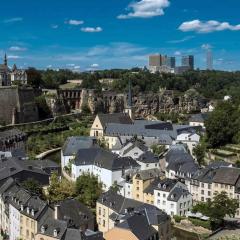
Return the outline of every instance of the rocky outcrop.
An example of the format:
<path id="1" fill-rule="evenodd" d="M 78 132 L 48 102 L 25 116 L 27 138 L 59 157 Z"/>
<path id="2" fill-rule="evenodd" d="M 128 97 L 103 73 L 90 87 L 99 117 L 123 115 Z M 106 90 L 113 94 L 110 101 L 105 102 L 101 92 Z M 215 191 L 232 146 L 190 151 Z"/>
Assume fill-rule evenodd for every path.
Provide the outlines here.
<path id="1" fill-rule="evenodd" d="M 142 93 L 136 96 L 133 96 L 132 100 L 136 117 L 146 117 L 160 112 L 163 113 L 169 113 L 173 112 L 180 113 L 189 113 L 195 111 L 200 111 L 202 107 L 204 107 L 205 103 L 203 100 L 195 90 L 189 90 L 185 93 L 180 95 L 174 92 L 174 91 L 162 89 L 157 93 Z M 66 92 L 58 91 L 56 96 L 54 100 L 53 99 L 49 102 L 60 103 L 67 105 L 63 108 L 69 110 L 67 111 L 76 110 L 82 111 L 83 106 L 87 106 L 94 115 L 99 112 L 108 113 L 112 113 L 123 112 L 126 105 L 128 101 L 126 94 L 120 94 L 110 91 L 106 91 L 99 93 L 93 90 L 80 89 L 78 90 L 74 89 L 72 91 L 68 89 Z M 54 111 L 52 106 L 51 108 L 54 112 L 57 109 L 56 106 Z"/>

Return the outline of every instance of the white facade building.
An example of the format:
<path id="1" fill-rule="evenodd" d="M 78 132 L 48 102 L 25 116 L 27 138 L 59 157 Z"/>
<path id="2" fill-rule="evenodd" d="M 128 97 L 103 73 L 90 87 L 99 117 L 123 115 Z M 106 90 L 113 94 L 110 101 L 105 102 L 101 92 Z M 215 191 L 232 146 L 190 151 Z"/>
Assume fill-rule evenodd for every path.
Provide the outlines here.
<path id="1" fill-rule="evenodd" d="M 187 187 L 183 184 L 174 180 L 169 179 L 165 179 L 161 181 L 160 181 L 154 189 L 154 205 L 160 209 L 164 211 L 169 215 L 172 216 L 177 215 L 181 216 L 185 216 L 187 212 L 191 209 L 192 205 L 192 196 L 187 189 Z"/>

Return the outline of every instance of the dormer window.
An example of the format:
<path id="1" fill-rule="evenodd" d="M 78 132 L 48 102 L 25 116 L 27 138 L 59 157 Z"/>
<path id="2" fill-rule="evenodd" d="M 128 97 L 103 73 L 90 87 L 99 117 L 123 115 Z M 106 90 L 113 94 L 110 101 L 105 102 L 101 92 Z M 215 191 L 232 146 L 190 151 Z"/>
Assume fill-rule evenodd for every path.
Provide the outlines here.
<path id="1" fill-rule="evenodd" d="M 21 211 L 25 210 L 24 209 L 24 206 L 22 204 L 21 206 Z"/>
<path id="2" fill-rule="evenodd" d="M 164 183 L 163 188 L 164 189 L 166 189 L 166 185 Z"/>
<path id="3" fill-rule="evenodd" d="M 53 234 L 54 237 L 57 237 L 59 231 L 57 230 L 59 229 L 54 229 Z"/>
<path id="4" fill-rule="evenodd" d="M 30 214 L 30 209 L 31 208 L 27 207 L 27 214 Z"/>
<path id="5" fill-rule="evenodd" d="M 45 233 L 47 227 L 43 225 L 42 227 L 41 225 L 41 233 L 45 234 L 43 233 Z"/>
<path id="6" fill-rule="evenodd" d="M 31 215 L 34 216 L 35 214 L 35 212 L 33 208 L 31 211 Z"/>

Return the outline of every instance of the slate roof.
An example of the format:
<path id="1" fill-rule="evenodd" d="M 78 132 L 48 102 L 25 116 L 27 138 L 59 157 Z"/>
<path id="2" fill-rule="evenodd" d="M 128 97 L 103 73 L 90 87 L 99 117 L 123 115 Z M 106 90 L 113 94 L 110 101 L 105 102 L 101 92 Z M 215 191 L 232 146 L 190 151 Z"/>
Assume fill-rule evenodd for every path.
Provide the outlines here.
<path id="1" fill-rule="evenodd" d="M 176 172 L 180 172 L 186 175 L 186 177 L 188 173 L 193 174 L 197 171 L 199 167 L 198 166 L 192 156 L 188 153 L 184 147 L 185 146 L 178 144 L 180 145 L 172 145 L 169 150 L 165 157 L 167 164 L 168 162 L 167 168 L 168 170 L 172 170 Z"/>
<path id="2" fill-rule="evenodd" d="M 164 144 L 171 145 L 173 140 L 177 138 L 177 134 L 178 135 L 184 131 L 185 132 L 194 132 L 196 131 L 195 127 L 194 127 L 187 125 L 177 125 L 169 123 L 157 121 L 152 121 L 140 120 L 138 121 L 134 121 L 134 123 L 133 124 L 129 124 L 109 123 L 106 125 L 105 134 L 111 136 L 131 136 L 133 137 L 137 135 L 139 138 L 144 137 L 152 137 L 158 139 L 158 140 L 160 144 Z"/>
<path id="3" fill-rule="evenodd" d="M 34 166 L 34 161 L 23 160 L 16 158 L 3 158 L 1 159 L 0 160 L 0 182 L 4 181 L 9 178 L 11 177 L 20 181 L 23 181 L 29 178 L 34 178 L 44 185 L 48 184 L 49 180 L 49 175 L 42 170 L 42 169 L 35 165 Z"/>
<path id="4" fill-rule="evenodd" d="M 21 213 L 32 218 L 36 220 L 40 217 L 44 210 L 46 210 L 47 206 L 47 203 L 41 199 L 37 196 L 31 196 L 27 202 L 24 206 L 23 212 L 21 209 Z M 30 211 L 29 212 L 27 211 L 28 207 Z M 33 216 L 32 212 L 33 210 L 34 214 Z"/>
<path id="5" fill-rule="evenodd" d="M 189 191 L 180 187 L 174 187 L 170 193 L 169 194 L 168 199 L 167 197 L 168 201 L 171 201 L 178 202 L 178 201 L 182 196 L 186 195 L 186 196 L 190 194 Z"/>
<path id="6" fill-rule="evenodd" d="M 236 184 L 240 177 L 240 169 L 238 168 L 220 167 L 222 168 L 217 169 L 216 172 L 215 176 L 213 177 L 213 181 L 217 183 L 232 185 L 236 185 Z"/>
<path id="7" fill-rule="evenodd" d="M 157 178 L 164 175 L 158 168 L 153 169 L 141 170 L 136 173 L 136 179 L 146 180 L 150 179 Z"/>
<path id="8" fill-rule="evenodd" d="M 148 150 L 148 149 L 147 145 L 146 147 L 143 141 L 138 139 L 132 139 L 126 142 L 121 150 L 122 152 L 123 150 L 123 155 L 127 154 L 129 152 L 136 147 L 140 149 L 140 150 L 144 152 Z"/>
<path id="9" fill-rule="evenodd" d="M 67 223 L 66 221 L 58 220 L 54 219 L 49 217 L 45 219 L 44 223 L 41 224 L 39 230 L 38 228 L 38 232 L 50 237 L 53 237 L 58 239 L 62 239 L 67 230 Z M 54 232 L 55 228 L 57 231 L 57 237 L 54 237 Z M 44 232 L 40 231 L 42 230 L 42 227 L 44 227 Z"/>
<path id="10" fill-rule="evenodd" d="M 116 225 L 117 228 L 121 228 L 126 229 L 130 231 L 140 240 L 144 240 L 149 239 L 157 233 L 157 231 L 150 225 L 148 221 L 147 216 L 142 213 L 135 213 L 135 214 L 129 217 L 124 221 L 123 222 Z"/>
<path id="11" fill-rule="evenodd" d="M 158 156 L 157 156 L 153 153 L 150 151 L 148 151 L 144 153 L 136 160 L 143 163 L 159 163 L 159 159 Z"/>
<path id="12" fill-rule="evenodd" d="M 83 149 L 79 150 L 74 160 L 74 164 L 78 166 L 83 165 L 95 165 L 100 167 L 103 168 L 114 171 L 122 169 L 138 168 L 140 166 L 130 157 L 121 157 L 107 150 L 100 148 L 91 148 L 87 149 Z"/>
<path id="13" fill-rule="evenodd" d="M 67 221 L 68 223 L 68 227 L 80 228 L 82 225 L 89 221 L 94 221 L 94 216 L 93 214 L 85 205 L 74 199 L 67 199 L 59 203 L 58 204 L 58 212 L 59 216 L 58 219 Z"/>
<path id="14" fill-rule="evenodd" d="M 121 214 L 125 213 L 125 209 L 134 208 L 135 208 L 142 205 L 144 203 L 135 200 L 126 198 L 110 190 L 102 194 L 98 200 L 99 203 L 111 209 L 115 212 L 119 214 Z"/>
<path id="15" fill-rule="evenodd" d="M 124 113 L 114 113 L 112 114 L 98 114 L 99 119 L 103 127 L 107 126 L 105 125 L 109 123 L 128 124 L 132 124 L 133 123 L 129 115 Z"/>
<path id="16" fill-rule="evenodd" d="M 189 118 L 189 122 L 195 122 L 204 123 L 205 119 L 206 121 L 209 116 L 209 114 L 207 113 L 201 113 L 199 114 L 195 114 L 191 115 L 190 120 Z"/>
<path id="17" fill-rule="evenodd" d="M 83 149 L 91 148 L 92 146 L 97 145 L 97 141 L 95 137 L 76 136 L 75 136 L 74 136 L 67 138 L 67 139 L 62 148 L 63 155 L 66 156 L 71 156 L 75 155 L 78 151 L 78 150 Z"/>

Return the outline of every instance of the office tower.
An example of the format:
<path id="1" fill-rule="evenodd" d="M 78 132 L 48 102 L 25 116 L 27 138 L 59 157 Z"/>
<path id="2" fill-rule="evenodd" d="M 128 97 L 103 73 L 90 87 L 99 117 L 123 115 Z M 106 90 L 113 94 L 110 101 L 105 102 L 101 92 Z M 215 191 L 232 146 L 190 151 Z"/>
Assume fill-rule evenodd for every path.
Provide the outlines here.
<path id="1" fill-rule="evenodd" d="M 171 68 L 175 68 L 176 66 L 176 58 L 174 57 L 167 57 L 166 63 L 166 67 L 167 66 Z"/>
<path id="2" fill-rule="evenodd" d="M 150 55 L 149 58 L 149 67 L 160 67 L 162 62 L 162 58 L 160 54 L 155 54 L 157 55 Z"/>
<path id="3" fill-rule="evenodd" d="M 187 56 L 183 56 L 182 59 L 182 66 L 185 67 L 189 67 L 190 70 L 194 70 L 194 57 L 193 55 L 189 55 Z"/>
<path id="4" fill-rule="evenodd" d="M 213 58 L 212 51 L 213 50 L 209 49 L 207 51 L 207 57 L 206 55 L 207 59 L 206 58 L 207 65 L 207 70 L 213 70 Z"/>

